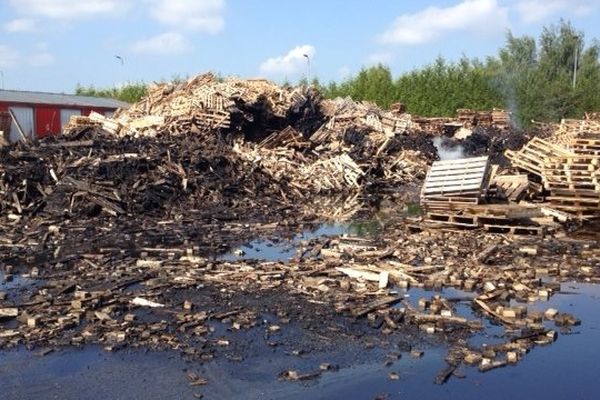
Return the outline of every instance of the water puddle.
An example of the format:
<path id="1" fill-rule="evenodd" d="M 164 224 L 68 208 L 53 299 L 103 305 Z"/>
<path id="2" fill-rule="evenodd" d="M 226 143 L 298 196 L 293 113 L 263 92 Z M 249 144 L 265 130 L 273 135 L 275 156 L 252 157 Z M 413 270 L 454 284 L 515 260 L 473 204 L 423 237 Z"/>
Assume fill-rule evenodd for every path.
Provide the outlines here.
<path id="1" fill-rule="evenodd" d="M 0 270 L 0 291 L 5 291 L 19 289 L 23 289 L 28 287 L 34 284 L 34 280 L 27 277 L 23 277 L 22 275 L 18 274 L 12 274 L 8 275 L 8 279 L 4 271 Z"/>
<path id="2" fill-rule="evenodd" d="M 321 224 L 312 229 L 306 230 L 297 234 L 290 239 L 281 237 L 277 237 L 262 239 L 256 239 L 216 258 L 219 260 L 227 261 L 248 260 L 277 261 L 287 261 L 297 255 L 297 250 L 304 241 L 330 236 L 339 236 L 346 235 L 362 237 L 367 237 L 378 233 L 382 228 L 381 223 L 376 220 L 370 220 L 366 221 L 358 221 L 347 223 L 341 223 Z"/>
<path id="3" fill-rule="evenodd" d="M 424 357 L 415 360 L 403 352 L 401 358 L 388 367 L 383 364 L 387 351 L 356 349 L 334 349 L 330 352 L 313 352 L 300 357 L 266 346 L 263 340 L 256 340 L 257 349 L 251 351 L 252 356 L 236 362 L 221 357 L 207 364 L 185 362 L 178 354 L 128 349 L 115 353 L 107 353 L 94 346 L 86 346 L 83 350 L 71 349 L 57 350 L 42 358 L 26 350 L 0 352 L 0 378 L 3 383 L 3 399 L 44 398 L 78 399 L 83 391 L 89 399 L 120 398 L 193 398 L 194 393 L 202 393 L 204 399 L 320 399 L 343 398 L 354 399 L 395 398 L 458 399 L 471 400 L 482 399 L 499 400 L 508 398 L 557 400 L 567 398 L 590 399 L 597 398 L 598 384 L 597 361 L 600 357 L 600 312 L 600 285 L 564 283 L 563 290 L 546 302 L 530 303 L 530 308 L 542 311 L 549 307 L 574 314 L 582 319 L 582 325 L 576 328 L 576 334 L 560 335 L 553 345 L 536 347 L 518 364 L 482 374 L 474 368 L 462 368 L 467 379 L 451 378 L 444 386 L 433 384 L 434 377 L 445 365 L 446 347 L 424 347 Z M 317 368 L 322 361 L 343 366 L 338 371 L 323 373 L 320 378 L 303 384 L 286 382 L 277 379 L 278 373 L 285 368 L 294 368 L 302 371 Z M 469 306 L 459 300 L 473 295 L 458 290 L 444 289 L 442 293 L 416 288 L 400 292 L 408 295 L 407 300 L 414 304 L 421 298 L 439 294 L 448 299 L 458 299 L 455 304 L 457 313 L 472 318 Z M 210 382 L 204 387 L 191 387 L 185 376 L 187 370 L 197 372 Z M 389 380 L 389 372 L 397 373 L 399 380 Z M 489 343 L 495 338 L 488 336 L 485 341 Z M 261 317 L 271 322 L 269 316 Z M 226 333 L 218 330 L 214 334 Z"/>

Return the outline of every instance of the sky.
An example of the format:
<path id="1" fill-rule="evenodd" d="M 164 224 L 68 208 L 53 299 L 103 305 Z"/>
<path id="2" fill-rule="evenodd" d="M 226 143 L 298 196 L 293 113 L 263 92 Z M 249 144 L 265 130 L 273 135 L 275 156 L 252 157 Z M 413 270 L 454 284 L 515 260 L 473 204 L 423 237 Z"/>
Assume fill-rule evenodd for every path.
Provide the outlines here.
<path id="1" fill-rule="evenodd" d="M 507 33 L 538 36 L 544 26 L 556 23 L 563 18 L 585 33 L 587 39 L 600 38 L 600 0 L 322 0 L 285 1 L 281 0 L 0 0 L 0 88 L 72 93 L 77 84 L 110 87 L 138 81 L 149 82 L 192 75 L 210 70 L 225 76 L 263 77 L 280 82 L 287 80 L 294 82 L 304 76 L 317 76 L 325 82 L 347 78 L 365 66 L 383 63 L 389 66 L 395 75 L 431 63 L 438 55 L 454 61 L 462 56 L 479 57 L 494 55 L 503 44 Z"/>

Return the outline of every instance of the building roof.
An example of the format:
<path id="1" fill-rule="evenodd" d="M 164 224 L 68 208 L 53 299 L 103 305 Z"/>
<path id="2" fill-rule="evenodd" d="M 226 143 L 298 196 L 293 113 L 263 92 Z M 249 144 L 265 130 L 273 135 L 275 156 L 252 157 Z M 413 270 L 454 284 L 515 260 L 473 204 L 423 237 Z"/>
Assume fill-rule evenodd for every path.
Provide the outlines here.
<path id="1" fill-rule="evenodd" d="M 53 93 L 24 91 L 8 90 L 0 90 L 0 102 L 15 103 L 40 104 L 57 105 L 67 106 L 88 107 L 108 108 L 112 109 L 129 107 L 128 103 L 114 99 L 108 98 Z"/>

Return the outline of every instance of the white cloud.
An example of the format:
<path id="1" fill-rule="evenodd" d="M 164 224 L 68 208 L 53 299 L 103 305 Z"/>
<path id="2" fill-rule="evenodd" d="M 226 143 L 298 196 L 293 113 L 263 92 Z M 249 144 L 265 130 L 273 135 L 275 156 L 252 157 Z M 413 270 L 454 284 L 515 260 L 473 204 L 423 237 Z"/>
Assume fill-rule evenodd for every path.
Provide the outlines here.
<path id="1" fill-rule="evenodd" d="M 578 16 L 584 15 L 591 12 L 600 5 L 600 1 L 596 0 L 526 0 L 517 2 L 516 8 L 522 21 L 526 23 L 534 23 L 546 20 L 558 14 L 570 14 Z"/>
<path id="2" fill-rule="evenodd" d="M 4 45 L 0 45 L 0 68 L 7 68 L 15 66 L 18 62 L 19 56 L 18 52 L 14 50 L 8 46 Z"/>
<path id="3" fill-rule="evenodd" d="M 132 45 L 131 50 L 137 53 L 152 55 L 172 55 L 181 54 L 191 50 L 191 46 L 181 34 L 176 32 L 167 32 L 157 36 L 140 40 Z"/>
<path id="4" fill-rule="evenodd" d="M 125 0 L 9 0 L 10 4 L 17 12 L 27 15 L 32 15 L 52 19 L 66 20 L 90 17 L 95 17 L 99 15 L 116 14 L 121 12 L 129 7 L 129 2 Z"/>
<path id="5" fill-rule="evenodd" d="M 389 64 L 393 59 L 393 54 L 390 52 L 380 52 L 371 54 L 367 57 L 367 63 L 372 65 L 373 64 Z"/>
<path id="6" fill-rule="evenodd" d="M 161 23 L 181 29 L 185 29 L 205 32 L 211 34 L 215 34 L 221 31 L 225 24 L 224 20 L 225 0 L 150 0 L 151 14 L 153 18 Z"/>
<path id="7" fill-rule="evenodd" d="M 48 52 L 41 52 L 30 56 L 27 61 L 29 65 L 36 67 L 41 67 L 50 65 L 54 64 L 56 60 L 55 59 L 54 55 Z"/>
<path id="8" fill-rule="evenodd" d="M 302 45 L 296 47 L 289 51 L 286 55 L 270 58 L 263 62 L 260 66 L 260 73 L 267 75 L 281 75 L 294 74 L 300 72 L 307 66 L 306 62 L 307 62 L 305 55 L 308 55 L 312 59 L 317 51 L 313 45 Z"/>
<path id="9" fill-rule="evenodd" d="M 15 33 L 20 32 L 31 32 L 35 30 L 36 26 L 36 22 L 34 19 L 26 18 L 18 18 L 20 19 L 15 19 L 4 24 L 4 28 L 7 32 L 11 32 Z"/>
<path id="10" fill-rule="evenodd" d="M 413 14 L 405 14 L 400 16 L 393 22 L 392 26 L 379 37 L 380 42 L 386 44 L 396 44 L 417 45 L 432 41 L 447 33 L 461 31 L 492 32 L 504 31 L 508 24 L 508 8 L 501 6 L 497 0 L 464 0 L 456 5 L 444 8 L 438 7 L 429 7 Z"/>

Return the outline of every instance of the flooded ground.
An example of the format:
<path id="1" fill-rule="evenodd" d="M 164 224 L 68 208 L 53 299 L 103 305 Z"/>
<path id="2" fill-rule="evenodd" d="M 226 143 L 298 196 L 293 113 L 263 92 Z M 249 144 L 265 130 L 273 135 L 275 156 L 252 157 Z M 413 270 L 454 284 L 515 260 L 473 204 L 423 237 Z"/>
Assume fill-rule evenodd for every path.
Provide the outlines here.
<path id="1" fill-rule="evenodd" d="M 166 398 L 245 399 L 372 399 L 376 398 L 477 399 L 533 399 L 594 399 L 600 387 L 596 365 L 600 355 L 600 312 L 600 287 L 587 284 L 565 283 L 562 290 L 547 303 L 532 304 L 533 308 L 555 307 L 584 317 L 583 324 L 567 335 L 562 334 L 554 345 L 535 348 L 521 363 L 483 374 L 474 369 L 464 369 L 465 379 L 453 377 L 442 387 L 432 382 L 444 365 L 445 347 L 434 343 L 422 344 L 424 355 L 421 359 L 411 358 L 402 342 L 379 346 L 351 342 L 296 355 L 286 347 L 271 346 L 260 328 L 255 328 L 244 359 L 240 361 L 219 357 L 209 363 L 187 362 L 175 352 L 151 352 L 127 349 L 114 353 L 108 353 L 97 347 L 59 349 L 42 357 L 38 351 L 16 350 L 0 352 L 0 374 L 3 384 L 3 399 L 34 399 L 45 398 L 78 399 L 85 393 L 85 399 L 162 399 Z M 301 383 L 282 381 L 276 377 L 285 369 L 308 371 L 318 369 L 321 363 L 329 363 L 340 367 L 323 373 L 319 378 Z M 206 386 L 190 386 L 186 375 L 190 370 L 209 380 Z M 411 302 L 433 293 L 420 290 L 409 290 L 406 294 Z M 459 299 L 469 294 L 453 290 L 444 290 L 444 297 Z M 490 342 L 494 340 L 494 331 L 486 330 L 486 336 L 475 336 L 472 340 Z M 391 352 L 401 357 L 390 366 L 384 366 L 384 362 Z M 299 327 L 290 326 L 285 335 L 303 334 Z M 471 310 L 458 304 L 457 309 L 462 315 L 470 314 Z M 388 379 L 389 372 L 398 373 L 399 380 Z"/>
<path id="2" fill-rule="evenodd" d="M 370 336 L 366 324 L 341 319 L 332 321 L 347 331 L 360 331 L 355 337 L 340 334 L 339 338 L 320 337 L 312 321 L 294 320 L 278 332 L 268 332 L 267 326 L 276 322 L 276 317 L 265 312 L 260 315 L 262 323 L 248 330 L 230 331 L 221 322 L 211 321 L 210 341 L 222 335 L 232 341 L 232 346 L 216 353 L 212 362 L 188 361 L 177 351 L 154 351 L 126 347 L 109 353 L 100 346 L 87 345 L 82 348 L 45 348 L 7 350 L 0 352 L 0 380 L 3 384 L 3 399 L 36 399 L 43 398 L 80 399 L 83 392 L 88 399 L 154 399 L 177 398 L 234 399 L 399 399 L 412 398 L 435 399 L 520 399 L 543 398 L 552 400 L 565 398 L 580 399 L 596 398 L 600 385 L 595 364 L 600 354 L 597 344 L 600 339 L 600 286 L 575 283 L 562 283 L 562 290 L 548 301 L 529 304 L 529 309 L 543 311 L 550 307 L 579 316 L 583 322 L 571 332 L 562 332 L 553 345 L 536 347 L 519 364 L 481 374 L 476 368 L 460 368 L 459 373 L 442 386 L 434 384 L 435 377 L 446 365 L 444 359 L 448 352 L 448 342 L 434 334 L 424 338 L 406 332 L 384 336 L 375 328 Z M 386 224 L 387 210 L 378 211 L 373 219 L 344 223 L 318 225 L 284 237 L 277 234 L 258 237 L 228 253 L 214 256 L 220 260 L 260 260 L 285 262 L 300 255 L 303 244 L 314 239 L 347 235 L 365 237 L 381 232 Z M 473 320 L 481 317 L 470 308 L 474 294 L 445 288 L 440 294 L 454 304 L 456 314 Z M 0 291 L 11 293 L 32 291 L 45 283 L 15 273 L 8 282 L 0 270 Z M 486 330 L 469 338 L 471 344 L 495 343 L 507 340 L 503 328 L 483 319 Z M 300 382 L 288 382 L 279 377 L 284 370 L 296 370 L 306 374 L 318 370 L 324 362 L 333 366 L 316 378 Z M 395 292 L 415 307 L 421 297 L 429 298 L 439 293 L 417 288 L 406 290 L 395 288 Z M 418 204 L 408 203 L 399 211 L 404 217 L 421 214 Z M 191 371 L 208 380 L 206 386 L 191 386 L 187 376 Z M 268 304 L 277 301 L 277 296 L 258 299 L 262 294 L 256 294 L 256 300 Z M 410 349 L 424 350 L 423 358 L 411 358 Z M 390 372 L 397 374 L 398 380 L 389 379 Z M 290 307 L 302 307 L 302 303 L 290 303 Z M 550 321 L 546 326 L 554 328 Z"/>

